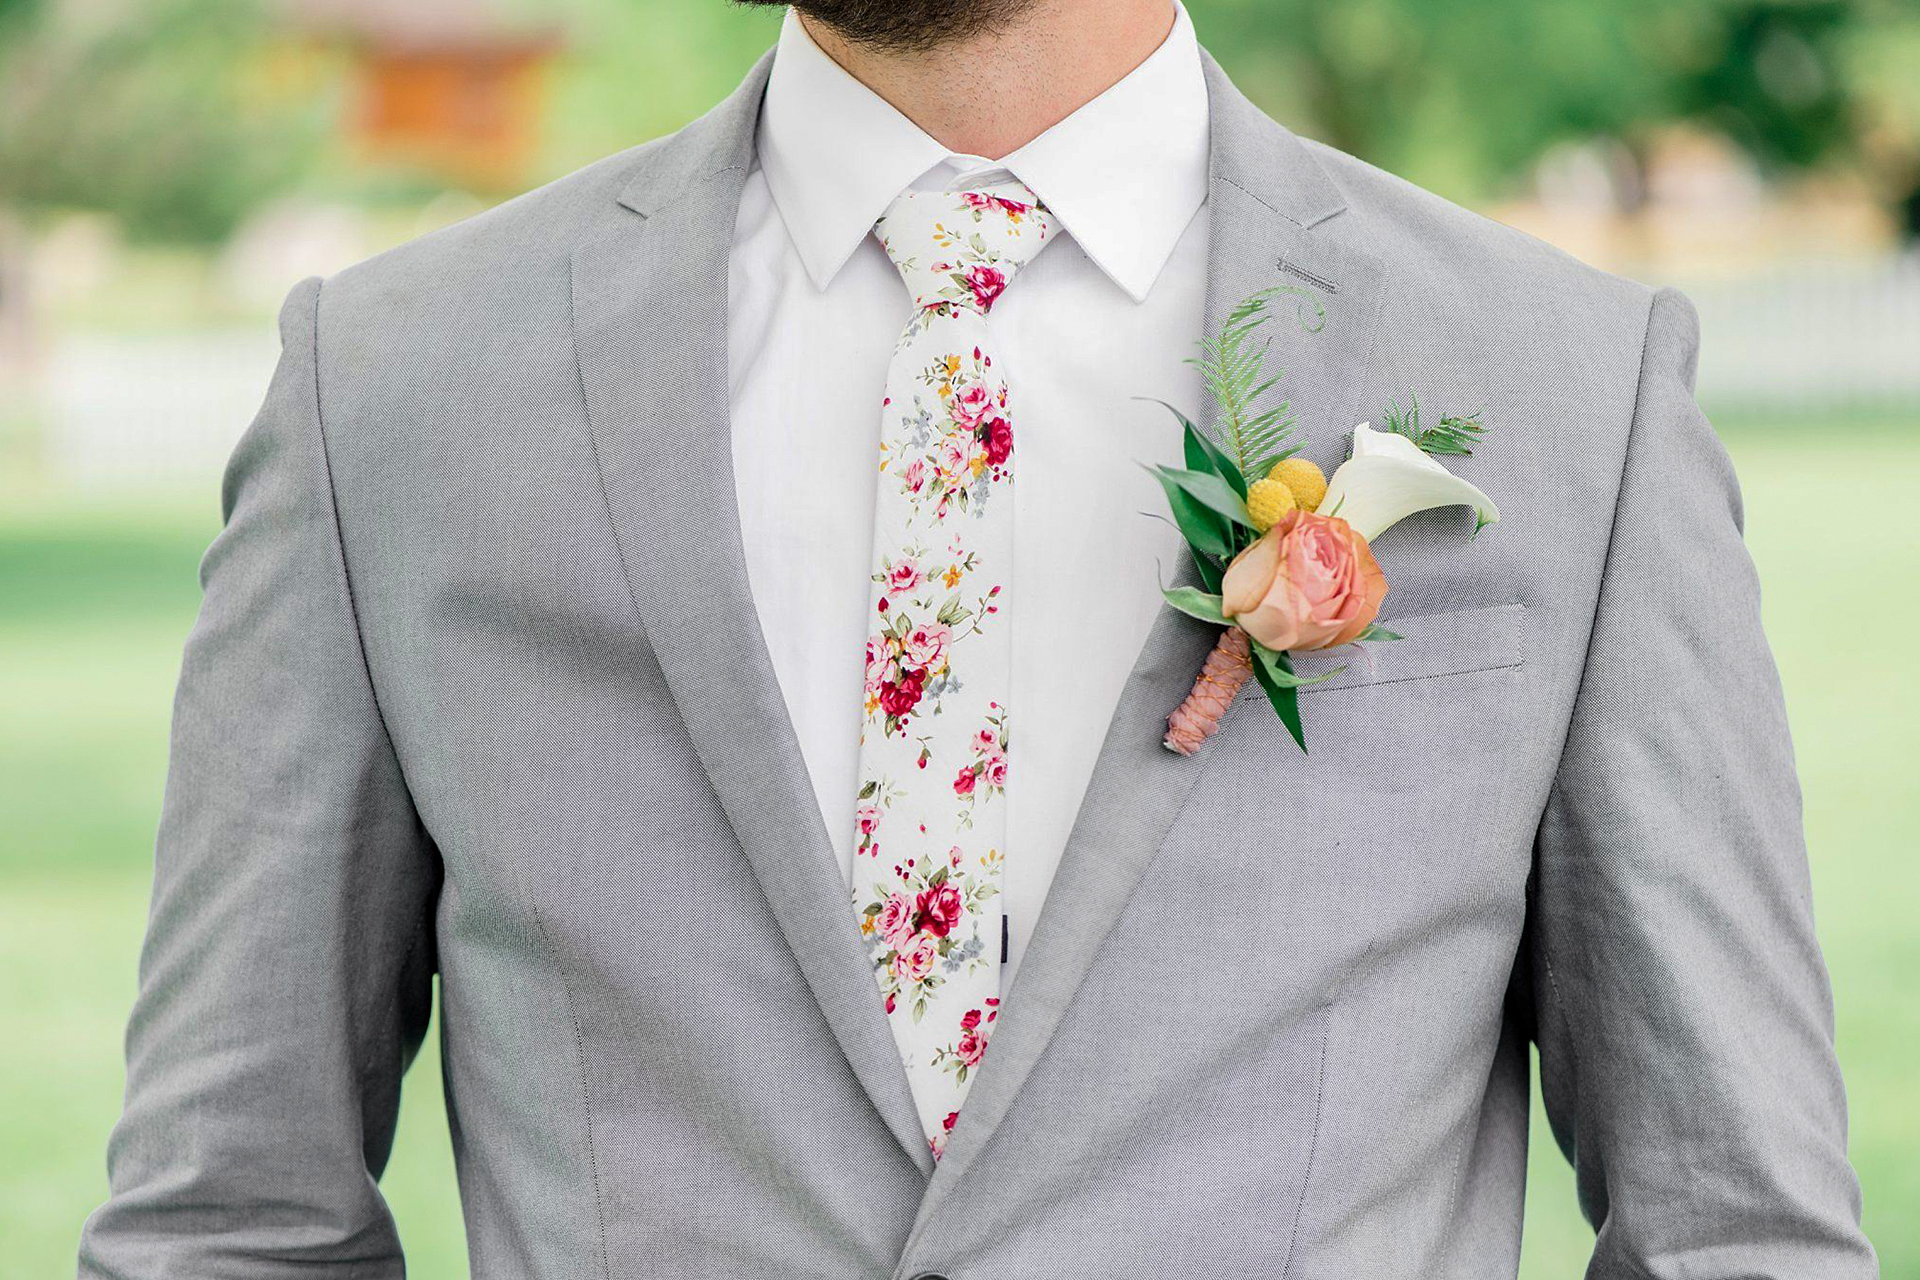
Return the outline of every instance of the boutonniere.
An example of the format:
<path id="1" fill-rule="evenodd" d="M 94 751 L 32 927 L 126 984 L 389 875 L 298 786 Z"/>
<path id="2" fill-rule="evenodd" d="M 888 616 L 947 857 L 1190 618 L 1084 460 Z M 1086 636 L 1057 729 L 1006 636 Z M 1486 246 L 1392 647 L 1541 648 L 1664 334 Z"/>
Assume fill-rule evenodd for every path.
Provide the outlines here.
<path id="1" fill-rule="evenodd" d="M 1375 622 L 1388 585 L 1371 544 L 1399 519 L 1433 507 L 1464 504 L 1476 511 L 1475 534 L 1500 518 L 1491 498 L 1438 463 L 1436 456 L 1467 456 L 1486 430 L 1478 415 L 1441 417 L 1435 426 L 1422 427 L 1417 399 L 1405 411 L 1394 405 L 1383 414 L 1384 431 L 1363 423 L 1353 430 L 1350 455 L 1330 479 L 1291 442 L 1294 421 L 1285 402 L 1260 410 L 1258 404 L 1281 378 L 1265 372 L 1271 338 L 1260 334 L 1272 299 L 1287 294 L 1309 303 L 1311 294 L 1281 285 L 1241 302 L 1194 360 L 1218 409 L 1218 438 L 1168 406 L 1183 426 L 1185 468 L 1155 467 L 1177 525 L 1192 551 L 1202 586 L 1164 589 L 1167 605 L 1225 629 L 1187 697 L 1169 718 L 1165 747 L 1188 756 L 1198 751 L 1248 677 L 1256 679 L 1294 740 L 1306 750 L 1297 690 L 1339 674 L 1345 666 L 1309 679 L 1296 676 L 1290 654 L 1402 638 Z"/>

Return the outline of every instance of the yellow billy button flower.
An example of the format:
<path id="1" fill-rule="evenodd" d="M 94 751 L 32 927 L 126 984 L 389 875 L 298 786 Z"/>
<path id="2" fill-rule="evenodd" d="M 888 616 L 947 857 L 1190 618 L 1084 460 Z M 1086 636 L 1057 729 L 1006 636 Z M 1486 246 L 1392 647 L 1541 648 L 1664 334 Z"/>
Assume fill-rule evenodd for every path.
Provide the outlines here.
<path id="1" fill-rule="evenodd" d="M 1247 499 L 1248 512 L 1256 528 L 1263 534 L 1297 505 L 1291 489 L 1281 481 L 1270 477 L 1255 482 L 1248 488 Z"/>
<path id="2" fill-rule="evenodd" d="M 1329 487 L 1327 477 L 1316 464 L 1306 458 L 1292 457 L 1276 463 L 1269 472 L 1268 479 L 1286 485 L 1297 508 L 1307 512 L 1316 512 Z"/>

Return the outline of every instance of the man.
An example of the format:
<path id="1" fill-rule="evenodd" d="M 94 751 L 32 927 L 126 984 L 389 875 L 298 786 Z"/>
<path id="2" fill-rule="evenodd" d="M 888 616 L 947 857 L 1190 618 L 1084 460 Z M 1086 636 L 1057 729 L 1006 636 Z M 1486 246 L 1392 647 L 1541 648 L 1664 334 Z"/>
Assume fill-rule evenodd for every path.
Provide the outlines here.
<path id="1" fill-rule="evenodd" d="M 93 1276 L 399 1276 L 401 1251 L 376 1185 L 439 975 L 449 1109 L 476 1273 L 518 1277 L 1496 1276 L 1516 1271 L 1527 1138 L 1529 1043 L 1598 1238 L 1590 1276 L 1871 1277 L 1876 1263 L 1861 1234 L 1785 723 L 1727 461 L 1690 397 L 1697 329 L 1685 300 L 1603 275 L 1274 125 L 1238 95 L 1167 0 L 814 0 L 734 96 L 691 127 L 291 296 L 280 371 L 232 466 L 184 675 L 111 1198 L 85 1229 L 81 1271 Z M 1399 396 L 1483 412 L 1493 431 L 1456 469 L 1499 501 L 1505 519 L 1470 545 L 1446 512 L 1412 519 L 1379 540 L 1397 644 L 1377 646 L 1306 696 L 1310 756 L 1256 703 L 1189 760 L 1159 743 L 1219 629 L 1161 607 L 1159 577 L 1181 552 L 1142 464 L 1181 457 L 1162 399 L 1198 415 L 1204 391 L 1183 360 L 1240 298 L 1296 284 L 1326 313 L 1320 330 L 1272 330 L 1304 453 L 1331 470 L 1353 426 Z"/>

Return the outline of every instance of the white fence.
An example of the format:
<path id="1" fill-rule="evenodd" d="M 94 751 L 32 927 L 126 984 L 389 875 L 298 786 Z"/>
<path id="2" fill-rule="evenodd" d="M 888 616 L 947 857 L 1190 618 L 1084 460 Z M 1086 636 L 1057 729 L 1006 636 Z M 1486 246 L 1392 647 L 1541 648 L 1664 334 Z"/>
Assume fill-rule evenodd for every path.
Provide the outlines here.
<path id="1" fill-rule="evenodd" d="M 278 356 L 278 340 L 271 323 L 254 328 L 163 335 L 74 334 L 55 342 L 42 378 L 46 461 L 56 478 L 87 487 L 205 488 L 217 479 L 225 460 L 259 407 Z"/>
<path id="2" fill-rule="evenodd" d="M 1697 394 L 1709 408 L 1798 412 L 1883 408 L 1920 413 L 1920 252 L 1876 260 L 1783 265 L 1746 278 L 1673 282 L 1691 296 L 1700 313 L 1703 338 Z"/>
<path id="3" fill-rule="evenodd" d="M 1703 332 L 1698 394 L 1709 409 L 1801 413 L 1881 408 L 1920 415 L 1920 253 L 1874 261 L 1780 267 L 1761 275 L 1735 279 L 1675 280 L 1699 306 Z M 260 402 L 276 358 L 277 344 L 270 324 L 255 328 L 171 335 L 75 334 L 57 341 L 45 368 L 42 398 L 46 456 L 57 478 L 85 486 L 193 486 L 210 484 Z"/>

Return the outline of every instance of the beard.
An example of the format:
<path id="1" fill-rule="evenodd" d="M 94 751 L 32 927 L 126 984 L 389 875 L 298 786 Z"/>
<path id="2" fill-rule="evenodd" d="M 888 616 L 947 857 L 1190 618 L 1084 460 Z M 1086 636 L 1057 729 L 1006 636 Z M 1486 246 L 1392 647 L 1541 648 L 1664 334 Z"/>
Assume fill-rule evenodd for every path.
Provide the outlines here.
<path id="1" fill-rule="evenodd" d="M 1008 23 L 1032 7 L 1036 0 L 791 0 L 791 7 L 807 18 L 820 22 L 847 41 L 881 49 L 922 51 L 959 42 Z M 788 0 L 735 0 L 742 5 L 759 6 L 788 3 Z"/>

